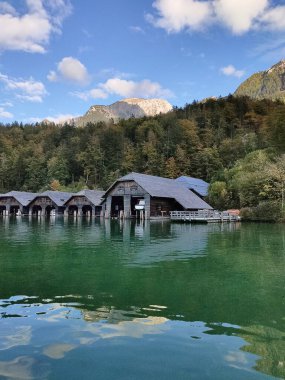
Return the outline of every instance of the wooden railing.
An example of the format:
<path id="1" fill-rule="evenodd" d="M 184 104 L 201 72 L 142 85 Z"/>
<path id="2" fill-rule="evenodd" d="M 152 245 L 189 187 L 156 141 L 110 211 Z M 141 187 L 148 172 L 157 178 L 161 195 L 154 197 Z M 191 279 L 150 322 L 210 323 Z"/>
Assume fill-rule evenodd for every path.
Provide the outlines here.
<path id="1" fill-rule="evenodd" d="M 222 212 L 211 210 L 199 210 L 197 211 L 171 211 L 170 213 L 170 217 L 172 221 L 197 222 L 231 222 L 235 222 L 240 220 L 240 217 L 236 215 L 231 214 L 227 212 Z"/>

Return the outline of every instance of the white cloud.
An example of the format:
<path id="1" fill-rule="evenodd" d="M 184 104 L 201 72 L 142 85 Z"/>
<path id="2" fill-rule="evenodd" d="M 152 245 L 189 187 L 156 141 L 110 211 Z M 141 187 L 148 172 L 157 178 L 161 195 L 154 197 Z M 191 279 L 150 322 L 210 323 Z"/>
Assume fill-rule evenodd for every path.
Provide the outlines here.
<path id="1" fill-rule="evenodd" d="M 135 78 L 136 76 L 136 74 L 127 72 L 123 72 L 111 67 L 109 68 L 107 68 L 100 70 L 96 76 L 99 79 L 97 80 L 103 81 L 110 78 L 110 77 L 114 77 L 124 79 L 128 79 Z"/>
<path id="2" fill-rule="evenodd" d="M 47 4 L 47 6 L 50 12 L 50 18 L 55 26 L 57 25 L 60 29 L 65 18 L 67 18 L 72 12 L 72 6 L 70 0 L 45 0 L 45 4 Z M 33 1 L 37 2 L 41 2 L 44 0 L 26 0 L 30 2 Z"/>
<path id="3" fill-rule="evenodd" d="M 2 14 L 6 14 L 6 13 L 17 16 L 17 12 L 13 6 L 7 2 L 3 1 L 5 2 L 0 2 L 0 13 Z"/>
<path id="4" fill-rule="evenodd" d="M 4 102 L 0 104 L 0 106 L 5 107 L 13 107 L 14 105 L 12 102 L 8 101 L 6 102 Z"/>
<path id="5" fill-rule="evenodd" d="M 73 119 L 78 117 L 80 115 L 66 114 L 59 114 L 55 116 L 47 116 L 44 120 L 48 120 L 56 124 L 64 124 L 64 123 L 72 120 Z M 42 121 L 42 120 L 38 120 L 37 118 L 38 121 Z"/>
<path id="6" fill-rule="evenodd" d="M 268 4 L 268 0 L 240 0 L 236 1 L 222 0 L 214 0 L 214 6 L 217 19 L 221 21 L 225 25 L 235 34 L 240 34 L 244 33 L 257 26 L 259 17 L 263 14 L 267 8 Z"/>
<path id="7" fill-rule="evenodd" d="M 95 99 L 97 98 L 98 99 L 104 99 L 108 97 L 108 94 L 101 89 L 100 88 L 96 88 L 91 90 L 90 91 L 90 96 Z"/>
<path id="8" fill-rule="evenodd" d="M 145 34 L 145 33 L 144 29 L 139 26 L 130 26 L 130 28 L 129 28 L 132 32 L 141 34 Z"/>
<path id="9" fill-rule="evenodd" d="M 83 85 L 88 84 L 90 80 L 90 76 L 86 68 L 79 60 L 72 57 L 65 57 L 57 64 L 57 72 L 51 70 L 47 76 L 48 80 L 55 82 L 56 81 L 64 80 L 78 84 Z"/>
<path id="10" fill-rule="evenodd" d="M 51 70 L 47 76 L 47 79 L 52 82 L 56 82 L 58 80 L 58 76 L 54 70 Z"/>
<path id="11" fill-rule="evenodd" d="M 278 6 L 272 9 L 271 9 L 262 16 L 261 21 L 266 25 L 268 29 L 275 30 L 285 30 L 285 6 Z"/>
<path id="12" fill-rule="evenodd" d="M 220 69 L 223 74 L 227 76 L 234 76 L 240 78 L 245 74 L 245 71 L 241 70 L 237 70 L 233 65 L 229 65 Z"/>
<path id="13" fill-rule="evenodd" d="M 104 83 L 100 83 L 98 87 L 85 92 L 72 92 L 71 95 L 75 96 L 85 101 L 92 99 L 105 99 L 112 95 L 117 95 L 124 98 L 135 97 L 149 98 L 154 97 L 163 97 L 168 98 L 173 97 L 173 93 L 169 90 L 162 87 L 159 83 L 151 81 L 147 79 L 140 81 L 136 82 L 131 80 L 122 79 L 118 77 L 113 78 L 109 79 Z"/>
<path id="14" fill-rule="evenodd" d="M 77 91 L 75 92 L 71 92 L 70 94 L 82 100 L 87 101 L 91 99 L 104 99 L 108 98 L 109 94 L 99 88 L 95 88 L 88 91 L 82 92 Z"/>
<path id="15" fill-rule="evenodd" d="M 35 81 L 32 77 L 27 80 L 11 78 L 6 75 L 0 73 L 0 82 L 4 83 L 6 90 L 11 91 L 15 94 L 16 97 L 20 99 L 25 101 L 36 102 L 42 102 L 44 96 L 48 94 L 43 83 L 38 81 Z"/>
<path id="16" fill-rule="evenodd" d="M 149 14 L 147 16 L 147 20 L 151 22 L 154 26 L 159 27 L 164 29 L 168 32 L 179 32 L 184 29 L 192 29 L 196 30 L 201 28 L 205 23 L 210 21 L 212 14 L 212 9 L 211 2 L 203 1 L 203 2 L 195 0 L 157 0 L 153 3 L 153 7 L 157 10 L 159 17 L 156 18 Z"/>
<path id="17" fill-rule="evenodd" d="M 63 19 L 71 13 L 71 6 L 68 0 L 26 0 L 27 12 L 24 14 L 19 15 L 15 9 L 8 2 L 0 2 L 0 23 L 1 27 L 0 40 L 0 50 L 18 50 L 33 53 L 44 53 L 46 50 L 46 46 L 49 42 L 52 33 L 60 33 L 62 23 Z"/>
<path id="18" fill-rule="evenodd" d="M 43 118 L 39 117 L 30 117 L 30 118 L 26 120 L 26 122 L 35 123 L 40 123 L 44 121 L 48 121 L 52 122 L 56 124 L 63 124 L 66 122 L 71 121 L 79 116 L 80 115 L 66 114 L 57 114 L 59 115 L 52 116 L 48 116 Z"/>
<path id="19" fill-rule="evenodd" d="M 97 88 L 95 88 L 88 91 L 82 92 L 77 91 L 75 92 L 71 92 L 70 94 L 82 100 L 87 101 L 90 99 L 104 99 L 108 98 L 108 94 L 101 89 Z"/>
<path id="20" fill-rule="evenodd" d="M 10 112 L 6 111 L 3 107 L 0 107 L 0 117 L 5 118 L 12 118 L 15 116 Z"/>
<path id="21" fill-rule="evenodd" d="M 154 97 L 172 97 L 173 95 L 171 91 L 162 87 L 159 83 L 151 81 L 147 79 L 137 82 L 131 80 L 127 80 L 119 78 L 112 78 L 103 83 L 98 86 L 106 92 L 110 94 L 118 95 L 124 97 L 147 97 L 145 98 Z"/>
<path id="22" fill-rule="evenodd" d="M 231 0 L 209 0 L 205 1 L 195 0 L 155 0 L 153 6 L 155 9 L 155 15 L 149 14 L 145 17 L 156 27 L 165 29 L 169 33 L 176 33 L 185 30 L 197 30 L 208 27 L 212 23 L 224 26 L 231 30 L 232 33 L 238 35 L 245 33 L 251 30 L 285 30 L 285 6 L 275 6 L 273 0 L 241 0 L 237 1 Z"/>

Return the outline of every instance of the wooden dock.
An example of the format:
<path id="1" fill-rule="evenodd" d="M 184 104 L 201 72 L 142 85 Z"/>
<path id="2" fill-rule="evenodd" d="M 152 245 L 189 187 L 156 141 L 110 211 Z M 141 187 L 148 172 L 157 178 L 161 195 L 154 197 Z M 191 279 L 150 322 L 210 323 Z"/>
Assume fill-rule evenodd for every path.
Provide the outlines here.
<path id="1" fill-rule="evenodd" d="M 198 211 L 170 211 L 170 217 L 171 221 L 188 222 L 206 223 L 221 222 L 236 222 L 240 221 L 240 217 L 236 215 L 231 214 L 227 212 L 222 212 L 211 210 L 200 210 Z"/>

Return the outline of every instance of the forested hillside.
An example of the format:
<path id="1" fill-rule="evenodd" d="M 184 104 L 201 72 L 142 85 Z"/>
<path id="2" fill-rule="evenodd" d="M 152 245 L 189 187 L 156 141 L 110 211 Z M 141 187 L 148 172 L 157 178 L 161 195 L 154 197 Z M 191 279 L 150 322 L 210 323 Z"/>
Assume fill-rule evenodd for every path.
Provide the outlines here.
<path id="1" fill-rule="evenodd" d="M 123 120 L 117 124 L 109 123 L 88 124 L 85 128 L 79 128 L 69 125 L 59 126 L 51 124 L 24 125 L 16 123 L 0 126 L 0 193 L 12 190 L 41 191 L 49 188 L 76 191 L 84 187 L 105 189 L 118 177 L 132 171 L 174 178 L 183 175 L 198 177 L 211 182 L 209 201 L 219 209 L 256 207 L 254 213 L 274 212 L 274 219 L 282 210 L 285 186 L 285 104 L 268 100 L 255 101 L 245 97 L 230 97 L 211 100 L 202 103 L 196 102 L 167 114 L 147 118 Z M 253 209 L 247 209 L 243 212 L 251 213 Z"/>
<path id="2" fill-rule="evenodd" d="M 272 67 L 268 70 L 255 73 L 241 84 L 235 92 L 235 96 L 248 96 L 254 99 L 262 99 L 279 100 L 285 103 L 285 59 L 272 66 Z"/>

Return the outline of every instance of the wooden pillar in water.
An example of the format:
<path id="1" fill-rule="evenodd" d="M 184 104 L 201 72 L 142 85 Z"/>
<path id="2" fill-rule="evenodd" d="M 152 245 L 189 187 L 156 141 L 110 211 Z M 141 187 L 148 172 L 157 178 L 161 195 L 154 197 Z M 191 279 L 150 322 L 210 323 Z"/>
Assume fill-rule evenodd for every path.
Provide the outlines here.
<path id="1" fill-rule="evenodd" d="M 149 219 L 150 217 L 150 203 L 151 201 L 150 196 L 149 194 L 145 194 L 144 198 L 145 202 L 144 217 L 145 219 Z"/>
<path id="2" fill-rule="evenodd" d="M 124 195 L 124 217 L 126 218 L 130 218 L 131 214 L 131 195 Z"/>
<path id="3" fill-rule="evenodd" d="M 105 218 L 110 218 L 111 216 L 111 208 L 112 200 L 112 196 L 108 196 L 106 200 L 106 207 L 105 214 Z"/>
<path id="4" fill-rule="evenodd" d="M 44 206 L 43 205 L 42 210 L 40 215 L 43 217 L 45 217 L 46 213 L 46 207 Z"/>

